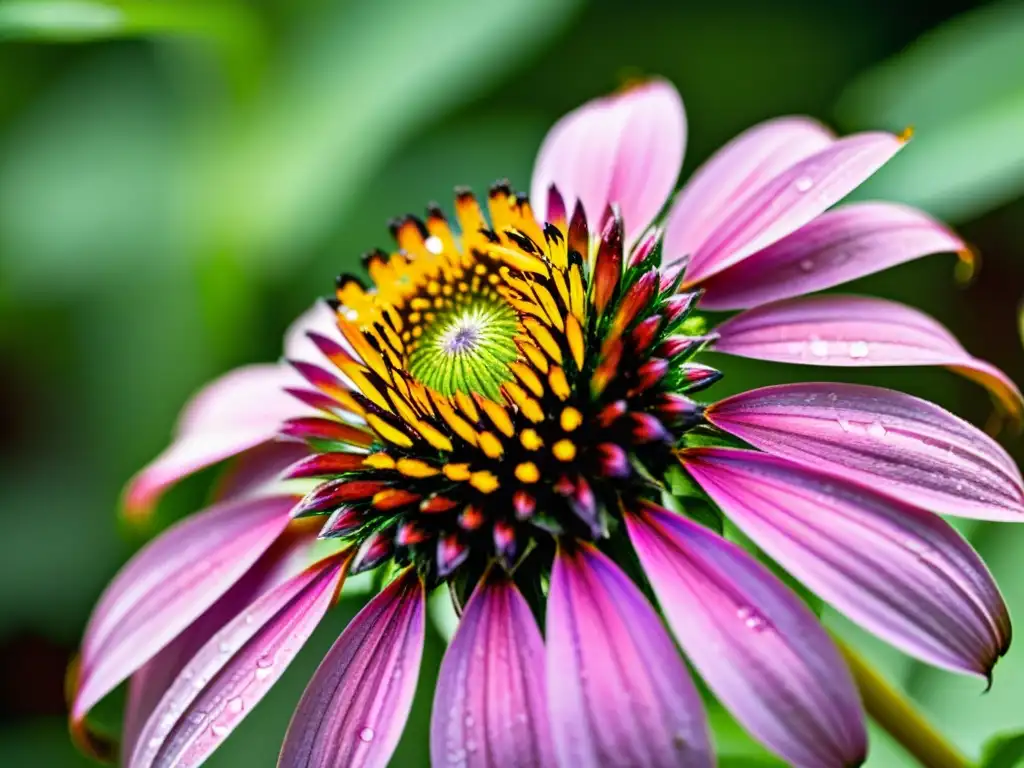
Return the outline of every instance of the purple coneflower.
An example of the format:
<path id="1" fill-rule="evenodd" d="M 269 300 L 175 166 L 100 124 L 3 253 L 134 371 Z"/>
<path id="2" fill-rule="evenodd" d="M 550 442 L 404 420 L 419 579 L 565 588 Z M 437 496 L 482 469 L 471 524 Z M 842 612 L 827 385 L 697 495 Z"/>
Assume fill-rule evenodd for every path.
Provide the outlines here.
<path id="1" fill-rule="evenodd" d="M 899 151 L 905 139 L 882 132 L 838 138 L 810 119 L 784 118 L 755 126 L 714 156 L 677 195 L 661 227 L 652 225 L 675 186 L 686 136 L 682 103 L 670 84 L 654 80 L 584 106 L 559 121 L 540 148 L 530 200 L 497 183 L 483 211 L 469 191 L 456 192 L 456 233 L 438 207 L 392 223 L 397 249 L 364 257 L 372 286 L 351 275 L 339 278 L 335 299 L 303 316 L 286 338 L 288 365 L 242 368 L 209 385 L 187 408 L 173 444 L 129 484 L 125 503 L 136 514 L 153 504 L 164 489 L 193 470 L 239 455 L 215 505 L 172 527 L 140 552 L 111 583 L 89 623 L 73 688 L 72 729 L 81 742 L 102 747 L 84 719 L 101 697 L 130 680 L 122 760 L 132 767 L 199 765 L 264 695 L 331 607 L 346 575 L 377 568 L 382 586 L 323 659 L 295 712 L 280 755 L 280 766 L 384 766 L 401 735 L 418 681 L 428 590 L 446 588 L 462 618 L 444 658 L 434 699 L 430 752 L 434 766 L 710 766 L 714 761 L 703 705 L 674 639 L 711 691 L 756 738 L 794 766 L 856 766 L 867 750 L 862 707 L 845 662 L 811 610 L 750 551 L 762 551 L 838 610 L 918 660 L 986 678 L 1011 639 L 1007 610 L 983 562 L 937 513 L 1007 521 L 1024 521 L 1024 490 L 1017 466 L 991 438 L 946 411 L 912 396 L 869 386 L 815 383 L 767 387 L 708 403 L 697 399 L 721 374 L 698 359 L 705 350 L 789 363 L 846 366 L 942 365 L 985 384 L 1008 414 L 1020 417 L 1021 394 L 1002 372 L 971 356 L 937 322 L 910 308 L 880 299 L 808 294 L 931 253 L 964 251 L 960 238 L 919 211 L 881 202 L 831 207 Z M 721 535 L 726 518 L 752 543 L 743 547 Z M 744 310 L 715 326 L 711 311 Z"/>

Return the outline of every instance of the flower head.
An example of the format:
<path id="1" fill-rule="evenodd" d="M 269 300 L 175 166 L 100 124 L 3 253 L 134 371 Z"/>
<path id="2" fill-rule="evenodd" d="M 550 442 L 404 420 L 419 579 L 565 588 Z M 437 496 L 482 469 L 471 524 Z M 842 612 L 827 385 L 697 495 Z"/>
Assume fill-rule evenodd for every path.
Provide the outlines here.
<path id="1" fill-rule="evenodd" d="M 461 614 L 435 692 L 430 750 L 435 765 L 712 765 L 713 759 L 702 701 L 654 605 L 708 687 L 748 730 L 785 759 L 800 766 L 857 765 L 867 748 L 860 702 L 842 658 L 810 609 L 744 547 L 722 535 L 724 519 L 831 605 L 913 656 L 952 670 L 986 676 L 1010 643 L 1006 607 L 980 558 L 936 513 L 1024 521 L 1024 485 L 1014 463 L 991 438 L 938 407 L 901 393 L 859 385 L 799 384 L 753 390 L 715 402 L 704 398 L 721 374 L 701 359 L 706 349 L 795 364 L 948 366 L 986 385 L 1011 417 L 1021 414 L 1020 392 L 999 370 L 972 357 L 936 322 L 910 308 L 876 299 L 803 295 L 921 255 L 964 248 L 956 235 L 917 211 L 878 202 L 829 208 L 901 148 L 902 138 L 880 133 L 837 139 L 813 122 L 793 117 L 756 126 L 710 160 L 682 190 L 661 226 L 651 226 L 675 184 L 686 132 L 680 99 L 671 86 L 657 80 L 584 106 L 555 125 L 541 149 L 530 200 L 497 183 L 483 208 L 468 190 L 455 194 L 456 232 L 437 206 L 392 223 L 396 249 L 366 254 L 368 282 L 343 274 L 330 305 L 319 304 L 288 334 L 288 365 L 244 369 L 211 386 L 187 412 L 177 442 L 132 482 L 127 503 L 140 510 L 178 477 L 238 452 L 242 457 L 218 504 L 167 531 L 129 563 L 102 598 L 85 638 L 72 711 L 73 730 L 85 741 L 84 715 L 109 690 L 131 675 L 124 755 L 130 766 L 199 764 L 263 695 L 333 603 L 346 574 L 378 568 L 385 585 L 343 633 L 317 670 L 294 715 L 281 755 L 282 766 L 386 765 L 412 703 L 423 642 L 426 590 L 444 586 Z M 714 328 L 709 312 L 745 309 Z"/>

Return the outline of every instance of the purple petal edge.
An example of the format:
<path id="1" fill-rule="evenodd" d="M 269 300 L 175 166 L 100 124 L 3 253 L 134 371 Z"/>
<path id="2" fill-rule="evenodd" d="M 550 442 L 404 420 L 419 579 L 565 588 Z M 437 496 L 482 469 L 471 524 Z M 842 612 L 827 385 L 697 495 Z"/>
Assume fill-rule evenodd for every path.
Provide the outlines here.
<path id="1" fill-rule="evenodd" d="M 858 696 L 844 661 L 812 612 L 781 582 L 740 548 L 690 520 L 651 504 L 625 513 L 630 538 L 672 630 L 687 655 L 717 697 L 752 734 L 788 762 L 808 768 L 860 765 L 866 753 L 866 731 Z"/>
<path id="2" fill-rule="evenodd" d="M 544 643 L 530 608 L 511 580 L 502 573 L 493 570 L 480 584 L 467 604 L 443 661 L 434 697 L 431 731 L 431 760 L 433 765 L 459 764 L 468 768 L 526 768 L 555 764 L 545 697 Z"/>
<path id="3" fill-rule="evenodd" d="M 1012 458 L 988 435 L 932 403 L 899 392 L 871 386 L 824 383 L 803 383 L 755 389 L 729 398 L 706 408 L 708 422 L 771 454 L 864 483 L 881 492 L 937 513 L 991 520 L 1024 522 L 1024 483 Z"/>
<path id="4" fill-rule="evenodd" d="M 588 545 L 571 549 L 561 548 L 555 560 L 547 608 L 547 690 L 552 732 L 558 765 L 586 768 L 615 765 L 676 766 L 710 766 L 714 764 L 702 702 L 677 651 L 660 619 L 638 589 L 607 556 Z"/>
<path id="5" fill-rule="evenodd" d="M 988 570 L 967 542 L 938 516 L 878 493 L 866 486 L 755 451 L 707 447 L 683 453 L 684 466 L 721 509 L 754 542 L 823 599 L 855 621 L 917 658 L 956 671 L 988 677 L 994 664 L 1006 651 L 1011 637 L 1007 609 Z"/>
<path id="6" fill-rule="evenodd" d="M 350 766 L 365 768 L 385 768 L 399 740 L 412 705 L 422 653 L 425 628 L 425 593 L 422 581 L 409 569 L 368 603 L 349 625 L 321 663 L 306 689 L 289 725 L 278 763 L 283 768 L 320 768 Z"/>

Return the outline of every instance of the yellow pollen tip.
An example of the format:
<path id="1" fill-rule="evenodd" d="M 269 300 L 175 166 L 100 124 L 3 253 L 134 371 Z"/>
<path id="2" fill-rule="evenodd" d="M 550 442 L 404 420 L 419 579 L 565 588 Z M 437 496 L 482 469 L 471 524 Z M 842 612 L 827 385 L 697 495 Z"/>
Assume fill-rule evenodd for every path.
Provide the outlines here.
<path id="1" fill-rule="evenodd" d="M 552 452 L 557 459 L 564 462 L 572 461 L 576 455 L 576 446 L 571 440 L 563 439 L 555 443 L 552 447 Z"/>
<path id="2" fill-rule="evenodd" d="M 531 451 L 539 450 L 544 445 L 543 441 L 535 430 L 531 428 L 528 428 L 523 430 L 520 436 L 520 441 L 524 448 Z"/>
<path id="3" fill-rule="evenodd" d="M 573 431 L 579 427 L 583 420 L 582 414 L 575 407 L 568 407 L 562 410 L 560 418 L 560 424 L 563 430 L 567 432 Z"/>
<path id="4" fill-rule="evenodd" d="M 533 462 L 525 462 L 518 465 L 515 470 L 515 475 L 518 480 L 523 483 L 535 483 L 539 480 L 540 476 L 539 470 Z"/>
<path id="5" fill-rule="evenodd" d="M 490 458 L 500 458 L 504 452 L 503 446 L 493 433 L 489 432 L 481 432 L 479 436 L 479 444 L 482 451 Z"/>
<path id="6" fill-rule="evenodd" d="M 497 477 L 487 470 L 473 472 L 470 476 L 469 482 L 472 486 L 483 493 L 490 493 L 497 489 L 500 484 Z"/>
<path id="7" fill-rule="evenodd" d="M 397 464 L 397 468 L 400 473 L 406 476 L 416 478 L 423 478 L 432 477 L 439 474 L 439 470 L 420 460 L 403 458 L 398 460 Z"/>
<path id="8" fill-rule="evenodd" d="M 394 459 L 385 453 L 379 452 L 366 457 L 363 461 L 364 466 L 375 469 L 388 470 L 395 468 L 395 463 Z"/>
<path id="9" fill-rule="evenodd" d="M 469 479 L 471 475 L 468 464 L 462 463 L 458 464 L 448 464 L 443 467 L 443 474 L 449 479 L 455 481 L 465 481 Z"/>
<path id="10" fill-rule="evenodd" d="M 914 129 L 912 125 L 908 125 L 899 133 L 897 137 L 900 142 L 904 143 L 909 142 L 914 135 Z"/>

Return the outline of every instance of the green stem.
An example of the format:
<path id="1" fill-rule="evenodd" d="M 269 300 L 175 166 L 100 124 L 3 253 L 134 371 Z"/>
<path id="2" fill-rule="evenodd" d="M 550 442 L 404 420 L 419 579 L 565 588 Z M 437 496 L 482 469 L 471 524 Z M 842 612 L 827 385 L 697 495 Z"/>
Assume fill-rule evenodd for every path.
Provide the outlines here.
<path id="1" fill-rule="evenodd" d="M 836 637 L 836 642 L 850 669 L 868 715 L 900 744 L 925 768 L 970 768 L 971 763 L 926 720 L 909 699 L 886 680 L 858 653 Z"/>

